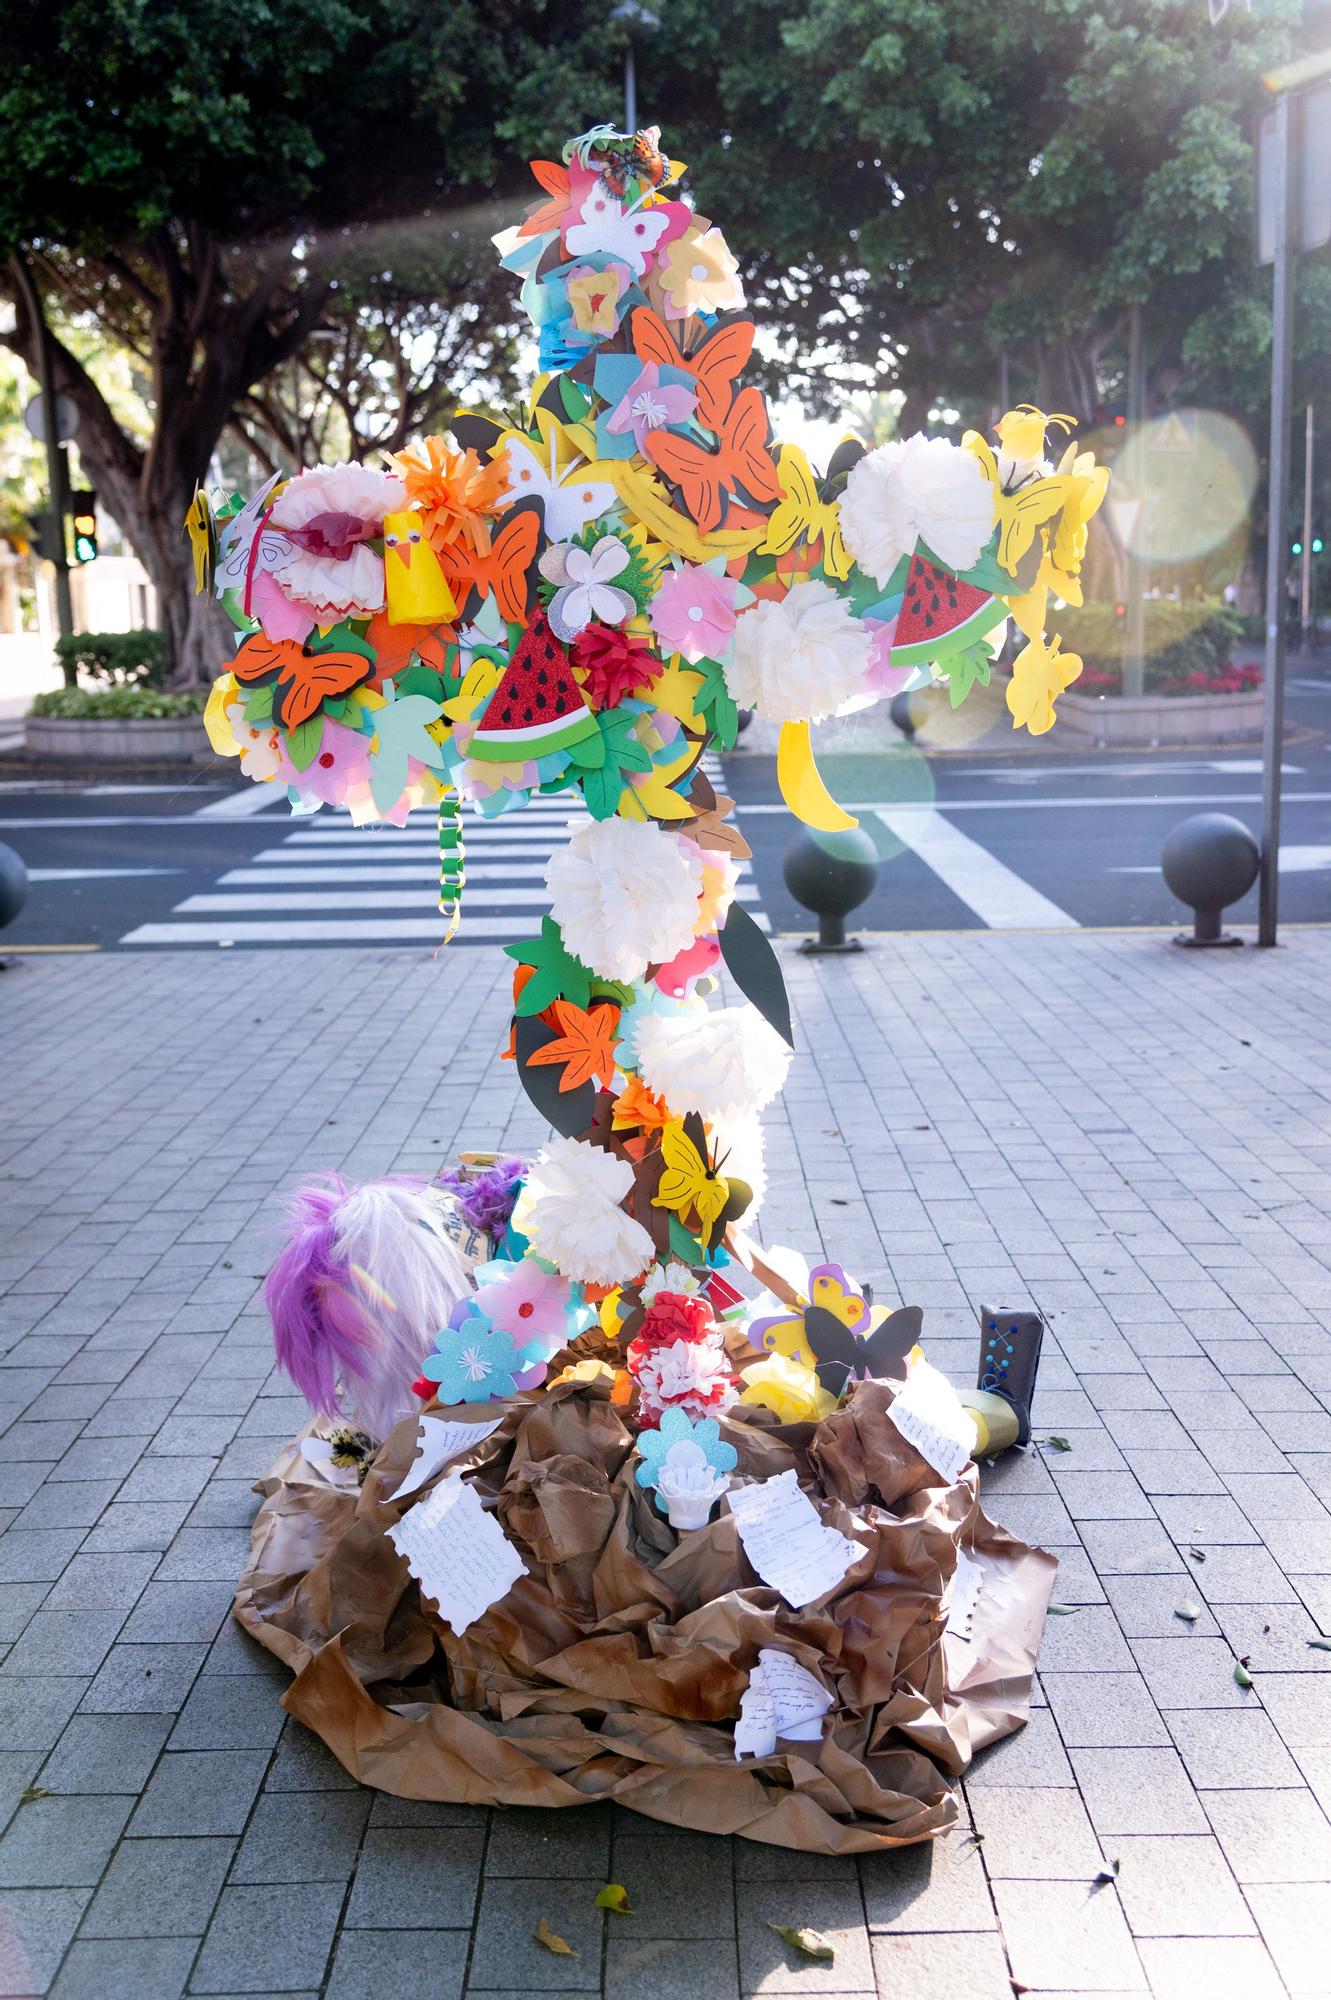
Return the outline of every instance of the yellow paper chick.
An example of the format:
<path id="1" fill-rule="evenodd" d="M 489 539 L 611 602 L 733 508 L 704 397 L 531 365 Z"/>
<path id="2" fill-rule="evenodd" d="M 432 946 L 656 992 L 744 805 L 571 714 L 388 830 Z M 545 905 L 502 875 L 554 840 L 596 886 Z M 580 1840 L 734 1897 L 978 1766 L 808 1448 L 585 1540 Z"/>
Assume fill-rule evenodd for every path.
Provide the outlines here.
<path id="1" fill-rule="evenodd" d="M 458 609 L 435 553 L 424 537 L 421 514 L 411 509 L 387 513 L 384 518 L 384 549 L 387 614 L 389 624 L 434 624 L 455 619 Z"/>

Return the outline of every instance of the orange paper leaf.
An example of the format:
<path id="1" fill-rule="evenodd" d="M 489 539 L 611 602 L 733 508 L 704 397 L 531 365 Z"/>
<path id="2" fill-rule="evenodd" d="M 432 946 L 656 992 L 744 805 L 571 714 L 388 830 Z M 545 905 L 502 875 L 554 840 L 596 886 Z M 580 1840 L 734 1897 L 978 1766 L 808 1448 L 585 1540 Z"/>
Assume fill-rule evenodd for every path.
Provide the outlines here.
<path id="1" fill-rule="evenodd" d="M 572 1091 L 591 1081 L 597 1081 L 603 1089 L 610 1089 L 615 1069 L 615 1050 L 620 1009 L 611 1005 L 598 1005 L 587 1011 L 568 1001 L 557 999 L 551 1004 L 559 1032 L 556 1038 L 534 1052 L 529 1059 L 530 1066 L 565 1065 L 559 1087 L 560 1093 Z"/>

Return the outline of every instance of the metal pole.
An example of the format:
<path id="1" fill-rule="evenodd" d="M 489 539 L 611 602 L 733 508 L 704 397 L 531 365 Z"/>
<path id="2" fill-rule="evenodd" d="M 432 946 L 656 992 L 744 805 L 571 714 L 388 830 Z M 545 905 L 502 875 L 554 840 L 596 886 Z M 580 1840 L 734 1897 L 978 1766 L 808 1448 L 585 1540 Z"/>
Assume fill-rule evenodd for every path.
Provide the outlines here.
<path id="1" fill-rule="evenodd" d="M 57 440 L 57 409 L 50 341 L 41 301 L 22 254 L 11 256 L 11 268 L 33 325 L 38 377 L 43 398 L 50 506 L 50 557 L 55 569 L 57 617 L 62 637 L 71 636 L 74 626 L 65 541 L 65 524 L 69 493 L 66 447 Z"/>
<path id="2" fill-rule="evenodd" d="M 1290 197 L 1293 161 L 1291 134 L 1293 107 L 1288 94 L 1279 96 L 1275 109 L 1273 309 L 1267 565 L 1265 601 L 1266 627 L 1264 677 L 1263 790 L 1258 945 L 1268 947 L 1277 943 L 1278 867 L 1280 830 L 1285 646 L 1286 517 L 1289 485 L 1294 250 L 1290 230 Z"/>
<path id="3" fill-rule="evenodd" d="M 1123 665 L 1123 694 L 1130 698 L 1140 698 L 1144 692 L 1145 632 L 1145 565 L 1130 547 L 1127 562 L 1126 623 Z M 1145 414 L 1145 374 L 1142 309 L 1139 305 L 1131 309 L 1129 328 L 1128 407 L 1129 436 L 1138 455 L 1138 478 L 1143 477 Z"/>
<path id="4" fill-rule="evenodd" d="M 625 130 L 627 134 L 635 134 L 637 127 L 636 79 L 634 48 L 631 39 L 626 46 L 624 74 L 625 104 Z"/>
<path id="5" fill-rule="evenodd" d="M 1314 416 L 1313 404 L 1308 402 L 1305 413 L 1305 457 L 1300 606 L 1301 610 L 1301 643 L 1305 650 L 1309 647 L 1310 639 L 1312 596 L 1312 559 Z"/>
<path id="6" fill-rule="evenodd" d="M 1000 355 L 999 366 L 999 416 L 1006 414 L 1010 407 L 1010 364 L 1008 352 L 1004 350 Z"/>

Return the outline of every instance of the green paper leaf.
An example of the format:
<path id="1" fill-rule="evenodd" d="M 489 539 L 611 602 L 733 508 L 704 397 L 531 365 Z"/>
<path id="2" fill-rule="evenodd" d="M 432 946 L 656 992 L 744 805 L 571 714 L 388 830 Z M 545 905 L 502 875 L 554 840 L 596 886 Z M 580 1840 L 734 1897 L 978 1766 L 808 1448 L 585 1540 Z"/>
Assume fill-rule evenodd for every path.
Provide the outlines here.
<path id="1" fill-rule="evenodd" d="M 569 746 L 568 754 L 573 763 L 583 769 L 597 769 L 605 767 L 607 754 L 605 739 L 599 729 Z"/>
<path id="2" fill-rule="evenodd" d="M 1174 1608 L 1173 1616 L 1190 1624 L 1195 1622 L 1202 1616 L 1202 1607 L 1193 1600 L 1186 1598 Z"/>
<path id="3" fill-rule="evenodd" d="M 612 1883 L 604 1886 L 595 1897 L 595 1906 L 621 1914 L 634 1914 L 628 1899 L 628 1893 L 623 1884 Z"/>
<path id="4" fill-rule="evenodd" d="M 669 1218 L 669 1239 L 671 1258 L 692 1267 L 702 1267 L 706 1262 L 706 1254 L 699 1240 L 689 1232 L 672 1212 Z"/>
<path id="5" fill-rule="evenodd" d="M 372 661 L 377 657 L 375 649 L 362 632 L 357 631 L 351 623 L 343 621 L 322 635 L 317 634 L 306 648 L 312 656 L 332 651 L 352 652 Z"/>
<path id="6" fill-rule="evenodd" d="M 320 712 L 316 714 L 286 734 L 286 750 L 292 764 L 299 772 L 307 769 L 319 752 L 324 732 L 324 717 Z"/>
<path id="7" fill-rule="evenodd" d="M 249 690 L 245 695 L 244 712 L 246 722 L 255 726 L 271 722 L 275 689 L 273 683 L 268 683 Z"/>
<path id="8" fill-rule="evenodd" d="M 633 733 L 636 716 L 634 712 L 611 710 L 598 714 L 598 740 L 603 752 L 600 769 L 585 771 L 582 782 L 584 799 L 594 818 L 604 820 L 614 816 L 624 787 L 623 771 L 628 770 L 646 771 L 651 768 L 651 757 Z"/>
<path id="9" fill-rule="evenodd" d="M 419 695 L 440 704 L 458 691 L 457 686 L 449 686 L 448 677 L 413 656 L 411 663 L 394 677 L 397 696 Z"/>
<path id="10" fill-rule="evenodd" d="M 531 1017 L 543 1012 L 555 998 L 562 998 L 586 1010 L 591 1000 L 592 974 L 584 964 L 565 949 L 559 925 L 547 914 L 542 920 L 542 938 L 504 947 L 504 952 L 518 963 L 532 967 L 533 974 L 518 999 L 516 1010 L 518 1017 Z"/>
<path id="11" fill-rule="evenodd" d="M 1233 1681 L 1242 1689 L 1249 1689 L 1253 1687 L 1253 1680 L 1244 1663 L 1241 1659 L 1235 1665 L 1233 1672 Z"/>
<path id="12" fill-rule="evenodd" d="M 729 692 L 721 664 L 711 659 L 698 662 L 695 670 L 702 674 L 702 684 L 695 703 L 696 712 L 706 720 L 717 740 L 717 746 L 724 751 L 733 748 L 738 734 L 738 709 Z"/>
<path id="13" fill-rule="evenodd" d="M 769 1920 L 768 1927 L 773 1929 L 790 1948 L 811 1959 L 828 1964 L 834 1961 L 834 1948 L 826 1937 L 808 1927 L 783 1925 Z"/>
<path id="14" fill-rule="evenodd" d="M 371 796 L 380 813 L 387 813 L 403 793 L 408 781 L 408 759 L 413 759 L 430 768 L 441 770 L 445 768 L 441 745 L 429 735 L 426 725 L 438 720 L 441 712 L 439 703 L 418 695 L 399 696 L 375 711 L 374 720 L 379 747 L 371 756 Z"/>
<path id="15" fill-rule="evenodd" d="M 992 659 L 989 649 L 981 641 L 963 651 L 945 657 L 936 662 L 940 671 L 945 672 L 951 707 L 958 708 L 976 685 L 989 684 Z"/>

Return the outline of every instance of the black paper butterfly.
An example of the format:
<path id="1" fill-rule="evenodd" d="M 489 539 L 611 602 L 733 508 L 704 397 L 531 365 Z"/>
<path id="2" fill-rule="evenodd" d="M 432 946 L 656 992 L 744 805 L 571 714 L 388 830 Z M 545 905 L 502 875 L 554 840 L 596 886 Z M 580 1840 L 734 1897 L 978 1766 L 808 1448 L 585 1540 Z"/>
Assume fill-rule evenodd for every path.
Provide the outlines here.
<path id="1" fill-rule="evenodd" d="M 905 1357 L 919 1340 L 923 1317 L 921 1307 L 901 1307 L 865 1338 L 857 1337 L 831 1310 L 811 1305 L 804 1313 L 805 1338 L 816 1359 L 816 1373 L 821 1386 L 835 1397 L 843 1394 L 850 1380 L 868 1374 L 877 1377 L 904 1372 Z"/>

